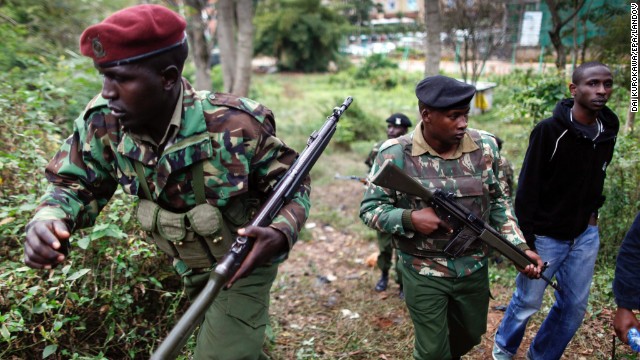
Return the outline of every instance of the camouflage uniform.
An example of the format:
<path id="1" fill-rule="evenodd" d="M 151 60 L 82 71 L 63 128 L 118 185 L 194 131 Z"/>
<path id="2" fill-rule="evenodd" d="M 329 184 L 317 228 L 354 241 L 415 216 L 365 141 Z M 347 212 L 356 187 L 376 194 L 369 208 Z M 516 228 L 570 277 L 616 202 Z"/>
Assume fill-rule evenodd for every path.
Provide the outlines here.
<path id="1" fill-rule="evenodd" d="M 377 231 L 377 238 L 379 253 L 377 260 L 377 265 L 383 274 L 387 274 L 391 268 L 392 264 L 392 258 L 394 254 L 392 243 L 392 237 L 390 233 Z M 380 148 L 386 140 L 384 140 L 375 144 L 364 163 L 371 169 L 372 168 Z M 396 283 L 402 286 L 402 282 L 399 270 L 396 266 L 396 278 L 395 276 Z M 398 265 L 398 252 L 395 253 L 396 265 Z"/>
<path id="2" fill-rule="evenodd" d="M 197 92 L 183 78 L 182 94 L 164 142 L 158 145 L 149 138 L 136 137 L 125 131 L 107 107 L 107 101 L 100 96 L 94 98 L 74 124 L 74 131 L 46 168 L 46 177 L 50 184 L 32 221 L 62 218 L 72 230 L 94 225 L 97 216 L 120 184 L 125 193 L 146 198 L 136 171 L 136 163 L 142 164 L 142 170 L 152 201 L 162 208 L 175 213 L 185 213 L 196 205 L 193 167 L 198 163 L 202 164 L 206 202 L 220 210 L 226 224 L 234 230 L 250 220 L 250 214 L 268 194 L 298 155 L 275 136 L 275 120 L 270 110 L 251 100 L 220 93 Z M 268 320 L 269 289 L 277 271 L 277 265 L 270 264 L 257 269 L 248 277 L 239 281 L 222 296 L 218 297 L 207 313 L 206 323 L 215 323 L 208 328 L 204 325 L 199 336 L 208 333 L 206 341 L 198 341 L 197 355 L 203 348 L 233 358 L 242 358 L 260 353 Z M 310 183 L 308 178 L 291 202 L 285 205 L 271 225 L 284 234 L 291 249 L 308 215 Z M 207 270 L 214 265 L 215 260 L 202 268 L 188 268 L 180 259 L 174 259 L 177 271 L 183 276 L 188 292 L 195 296 L 208 276 Z M 245 198 L 258 201 L 249 209 Z M 275 262 L 286 257 L 285 253 Z M 257 291 L 255 282 L 261 286 Z"/>
<path id="3" fill-rule="evenodd" d="M 410 218 L 411 210 L 426 207 L 420 199 L 370 184 L 367 189 L 361 204 L 360 217 L 369 227 L 393 234 L 394 245 L 400 248 L 400 258 L 406 301 L 413 319 L 416 332 L 416 349 L 413 354 L 418 358 L 418 353 L 429 353 L 440 359 L 461 356 L 479 342 L 481 335 L 485 332 L 489 295 L 487 264 L 488 249 L 477 241 L 472 245 L 473 249 L 460 258 L 451 258 L 444 255 L 442 249 L 448 237 L 446 233 L 440 229 L 428 235 L 414 233 Z M 440 189 L 454 194 L 457 201 L 499 230 L 509 241 L 523 249 L 528 248 L 517 225 L 510 201 L 505 193 L 506 180 L 500 166 L 502 162 L 496 142 L 492 135 L 482 131 L 468 129 L 456 152 L 450 159 L 444 160 L 428 145 L 422 134 L 424 124 L 420 123 L 416 130 L 406 135 L 387 141 L 381 148 L 371 172 L 376 173 L 385 160 L 389 159 L 411 176 L 420 180 L 423 185 L 431 190 Z M 453 311 L 447 301 L 440 303 L 428 297 L 415 298 L 416 289 L 425 281 L 457 292 L 458 287 L 470 284 L 464 291 L 473 288 L 474 294 L 473 300 L 463 304 L 454 315 L 461 327 L 457 328 L 450 326 L 454 321 L 449 320 L 449 330 L 442 326 L 451 314 L 432 314 L 439 311 Z M 428 328 L 420 328 L 417 323 L 426 323 Z M 451 348 L 442 348 L 448 343 Z"/>

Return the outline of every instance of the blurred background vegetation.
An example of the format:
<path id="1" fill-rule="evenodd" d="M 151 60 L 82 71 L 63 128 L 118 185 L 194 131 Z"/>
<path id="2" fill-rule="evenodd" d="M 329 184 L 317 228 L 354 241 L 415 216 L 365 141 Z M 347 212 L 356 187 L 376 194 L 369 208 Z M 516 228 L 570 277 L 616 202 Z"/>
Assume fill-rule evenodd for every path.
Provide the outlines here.
<path id="1" fill-rule="evenodd" d="M 36 271 L 25 267 L 22 261 L 23 230 L 45 188 L 43 168 L 70 131 L 72 120 L 82 111 L 87 101 L 100 91 L 101 81 L 89 60 L 78 55 L 77 40 L 84 27 L 133 2 L 124 0 L 95 1 L 77 0 L 0 0 L 0 114 L 0 224 L 0 258 L 3 270 L 0 274 L 0 358 L 13 359 L 57 358 L 61 359 L 146 358 L 188 305 L 169 262 L 146 243 L 133 217 L 134 200 L 117 194 L 94 227 L 74 234 L 70 259 L 63 267 L 49 271 Z M 340 40 L 353 31 L 334 10 L 319 6 L 289 13 L 257 12 L 256 30 L 259 40 L 255 42 L 256 50 L 267 52 L 273 42 L 296 44 L 280 69 L 298 72 L 254 73 L 249 96 L 270 107 L 277 116 L 279 136 L 300 152 L 312 131 L 319 128 L 334 106 L 338 105 L 349 95 L 355 100 L 342 119 L 331 145 L 312 171 L 314 185 L 330 186 L 336 173 L 362 175 L 367 171 L 363 162 L 372 145 L 385 136 L 384 119 L 391 113 L 402 112 L 419 121 L 413 88 L 424 75 L 420 70 L 401 69 L 399 64 L 408 59 L 404 50 L 353 60 L 338 51 Z M 505 141 L 503 151 L 519 171 L 532 125 L 550 114 L 556 102 L 567 95 L 568 77 L 553 71 L 515 70 L 507 75 L 485 75 L 482 80 L 495 82 L 492 110 L 471 118 L 471 126 L 493 132 Z M 612 306 L 610 283 L 618 247 L 640 205 L 640 147 L 637 134 L 631 129 L 620 133 L 613 162 L 609 167 L 605 193 L 607 199 L 600 220 L 602 244 L 590 307 Z M 312 219 L 372 241 L 376 235 L 354 218 L 341 217 L 338 204 L 322 202 L 322 194 L 313 193 Z M 614 68 L 617 81 L 610 105 L 624 124 L 629 105 L 628 74 L 613 48 L 593 42 L 594 53 Z M 222 88 L 219 66 L 212 68 L 211 88 Z M 318 41 L 325 41 L 328 53 L 313 53 Z M 330 59 L 339 65 L 332 73 L 314 72 L 326 69 Z M 325 21 L 335 21 L 345 28 L 327 29 Z M 184 75 L 193 82 L 194 66 L 188 65 Z M 493 277 L 513 279 L 512 273 L 494 273 Z M 293 21 L 284 24 L 274 19 L 282 16 Z M 613 24 L 610 36 L 620 29 Z"/>

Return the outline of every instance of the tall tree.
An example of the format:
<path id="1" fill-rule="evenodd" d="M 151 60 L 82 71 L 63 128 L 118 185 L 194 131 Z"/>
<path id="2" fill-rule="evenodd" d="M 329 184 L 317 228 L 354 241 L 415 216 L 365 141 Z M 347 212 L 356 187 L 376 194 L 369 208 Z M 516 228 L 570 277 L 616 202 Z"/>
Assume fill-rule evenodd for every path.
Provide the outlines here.
<path id="1" fill-rule="evenodd" d="M 251 63 L 253 56 L 253 36 L 254 28 L 253 24 L 254 6 L 253 0 L 219 0 L 216 5 L 218 22 L 217 27 L 217 37 L 223 74 L 224 87 L 224 91 L 241 96 L 247 96 L 249 91 L 251 76 Z"/>
<path id="2" fill-rule="evenodd" d="M 456 52 L 460 57 L 460 69 L 463 80 L 475 83 L 482 73 L 485 64 L 496 48 L 503 44 L 506 36 L 506 0 L 477 0 L 473 1 L 463 0 L 451 0 L 442 10 L 444 26 L 448 33 Z"/>
<path id="3" fill-rule="evenodd" d="M 196 89 L 203 90 L 211 90 L 211 83 L 209 63 L 210 51 L 213 46 L 207 41 L 205 33 L 207 29 L 207 24 L 208 18 L 205 11 L 208 4 L 208 0 L 184 0 L 185 4 L 185 10 L 187 21 L 187 34 L 189 39 L 190 51 L 196 70 L 195 83 Z"/>
<path id="4" fill-rule="evenodd" d="M 321 0 L 273 0 L 261 2 L 259 13 L 256 17 L 256 53 L 277 57 L 279 69 L 309 72 L 326 70 L 330 61 L 335 60 L 340 42 L 346 33 L 346 21 L 344 16 L 330 8 L 321 4 Z"/>
<path id="5" fill-rule="evenodd" d="M 548 32 L 552 43 L 556 52 L 556 59 L 555 64 L 558 70 L 563 73 L 565 72 L 567 51 L 565 46 L 562 41 L 562 29 L 575 17 L 585 4 L 585 0 L 545 0 L 549 10 L 552 20 L 552 28 Z"/>
<path id="6" fill-rule="evenodd" d="M 441 57 L 442 46 L 440 36 L 443 29 L 442 19 L 440 9 L 440 0 L 424 0 L 425 8 L 426 39 L 425 50 L 426 57 L 425 62 L 425 68 L 424 72 L 425 76 L 436 75 L 439 73 L 439 69 Z"/>

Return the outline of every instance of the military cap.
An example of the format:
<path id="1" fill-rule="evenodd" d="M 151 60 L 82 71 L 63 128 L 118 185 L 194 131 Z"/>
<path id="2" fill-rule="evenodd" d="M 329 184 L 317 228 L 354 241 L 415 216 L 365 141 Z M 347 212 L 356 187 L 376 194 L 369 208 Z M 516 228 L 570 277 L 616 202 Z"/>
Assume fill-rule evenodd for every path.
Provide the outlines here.
<path id="1" fill-rule="evenodd" d="M 405 115 L 401 113 L 395 113 L 390 116 L 390 117 L 386 119 L 386 122 L 393 125 L 407 127 L 407 128 L 411 126 L 412 124 L 409 118 Z"/>
<path id="2" fill-rule="evenodd" d="M 419 100 L 426 105 L 432 108 L 439 109 L 458 109 L 468 107 L 476 91 L 474 86 L 457 80 L 452 78 L 440 75 L 427 77 L 418 83 L 415 90 L 416 95 Z"/>
<path id="3" fill-rule="evenodd" d="M 83 55 L 90 57 L 101 67 L 110 67 L 124 65 L 166 52 L 183 44 L 186 39 L 185 34 L 186 22 L 181 16 L 165 7 L 158 5 L 144 4 L 126 8 L 112 14 L 101 22 L 85 29 L 80 38 L 80 50 Z"/>

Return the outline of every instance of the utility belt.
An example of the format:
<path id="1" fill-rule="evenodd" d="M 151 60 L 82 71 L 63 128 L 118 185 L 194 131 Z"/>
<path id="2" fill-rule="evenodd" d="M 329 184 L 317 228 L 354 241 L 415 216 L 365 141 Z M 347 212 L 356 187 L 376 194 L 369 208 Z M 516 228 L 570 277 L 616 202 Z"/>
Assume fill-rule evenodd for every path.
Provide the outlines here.
<path id="1" fill-rule="evenodd" d="M 257 199 L 252 201 L 248 196 L 241 199 L 234 199 L 225 210 L 226 217 L 221 213 L 220 209 L 207 203 L 204 191 L 204 185 L 203 162 L 196 164 L 192 167 L 192 181 L 197 205 L 189 211 L 182 213 L 175 213 L 164 209 L 154 202 L 148 199 L 152 199 L 144 174 L 141 162 L 135 162 L 136 171 L 146 199 L 140 199 L 136 214 L 142 229 L 150 235 L 148 241 L 155 243 L 159 249 L 173 258 L 178 259 L 191 270 L 208 269 L 217 263 L 228 251 L 234 241 L 233 233 L 250 219 L 256 211 L 258 203 Z"/>
<path id="2" fill-rule="evenodd" d="M 422 235 L 416 233 L 414 237 L 412 238 L 403 237 L 394 235 L 392 238 L 392 243 L 395 248 L 400 250 L 405 253 L 417 257 L 422 258 L 445 257 L 450 257 L 443 250 L 448 242 L 449 238 L 433 238 Z M 470 256 L 482 250 L 483 244 L 481 240 L 477 239 L 459 256 Z"/>

